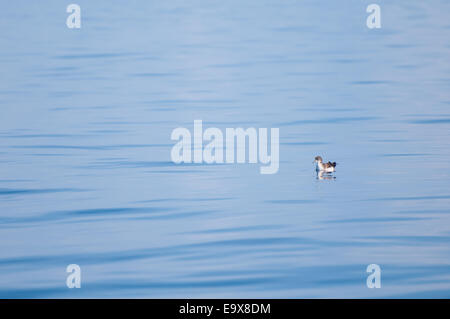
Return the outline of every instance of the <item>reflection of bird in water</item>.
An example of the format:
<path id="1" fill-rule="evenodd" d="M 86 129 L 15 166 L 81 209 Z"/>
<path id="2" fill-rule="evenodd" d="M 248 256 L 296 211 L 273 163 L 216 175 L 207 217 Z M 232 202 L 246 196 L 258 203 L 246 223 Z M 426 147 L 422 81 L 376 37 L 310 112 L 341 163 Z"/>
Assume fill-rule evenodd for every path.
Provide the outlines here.
<path id="1" fill-rule="evenodd" d="M 316 165 L 316 171 L 320 171 L 328 173 L 335 172 L 336 162 L 331 162 L 325 163 L 324 164 L 322 159 L 320 156 L 316 156 L 314 162 Z"/>
<path id="2" fill-rule="evenodd" d="M 322 180 L 329 180 L 336 179 L 336 177 L 331 175 L 330 173 L 326 173 L 325 171 L 317 171 L 317 179 Z"/>

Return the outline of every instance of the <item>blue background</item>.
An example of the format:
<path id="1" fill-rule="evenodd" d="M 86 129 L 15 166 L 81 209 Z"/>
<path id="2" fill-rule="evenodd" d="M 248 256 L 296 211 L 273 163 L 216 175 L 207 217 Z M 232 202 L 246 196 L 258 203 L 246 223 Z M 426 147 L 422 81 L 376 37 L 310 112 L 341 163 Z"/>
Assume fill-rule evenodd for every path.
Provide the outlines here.
<path id="1" fill-rule="evenodd" d="M 287 297 L 450 297 L 450 184 L 449 180 L 450 68 L 450 3 L 446 1 L 376 1 L 381 7 L 382 29 L 366 28 L 366 8 L 372 1 L 257 0 L 253 1 L 80 1 L 82 29 L 66 28 L 68 1 L 1 1 L 0 12 L 0 297 Z M 201 119 L 205 127 L 280 127 L 280 169 L 276 175 L 260 175 L 259 164 L 221 165 L 176 165 L 170 162 L 171 131 L 178 126 L 193 129 L 193 120 Z M 316 154 L 338 163 L 334 180 L 317 180 L 312 162 Z M 366 265 L 377 263 L 382 269 L 382 289 L 366 288 Z M 79 264 L 82 271 L 82 289 L 66 288 L 67 264 Z"/>

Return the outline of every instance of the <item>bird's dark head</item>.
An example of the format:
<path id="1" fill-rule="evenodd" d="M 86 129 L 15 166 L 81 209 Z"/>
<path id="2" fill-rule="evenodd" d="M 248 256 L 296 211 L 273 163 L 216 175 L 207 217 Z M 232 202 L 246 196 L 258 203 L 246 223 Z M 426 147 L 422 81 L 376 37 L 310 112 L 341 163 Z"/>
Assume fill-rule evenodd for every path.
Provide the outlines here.
<path id="1" fill-rule="evenodd" d="M 320 163 L 324 161 L 322 159 L 321 156 L 316 156 L 314 162 L 319 162 Z"/>

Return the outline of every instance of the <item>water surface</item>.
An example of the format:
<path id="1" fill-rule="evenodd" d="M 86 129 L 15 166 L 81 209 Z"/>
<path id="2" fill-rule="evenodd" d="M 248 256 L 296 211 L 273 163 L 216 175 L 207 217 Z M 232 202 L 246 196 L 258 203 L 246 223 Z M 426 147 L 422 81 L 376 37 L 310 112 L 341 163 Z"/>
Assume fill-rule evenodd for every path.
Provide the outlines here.
<path id="1" fill-rule="evenodd" d="M 288 298 L 345 297 L 450 297 L 450 137 L 450 26 L 448 1 L 376 1 L 382 8 L 382 29 L 371 30 L 366 27 L 366 1 L 355 1 L 131 1 L 127 3 L 78 0 L 82 10 L 82 29 L 67 29 L 65 5 L 59 1 L 15 1 L 1 4 L 0 19 L 0 295 L 10 298 L 91 297 L 261 297 Z M 260 175 L 259 165 L 175 165 L 170 161 L 171 131 L 178 126 L 192 129 L 194 120 L 201 119 L 204 127 L 280 127 L 280 169 L 276 175 Z M 339 163 L 333 179 L 317 179 L 311 163 L 316 155 Z M 373 263 L 382 266 L 382 289 L 366 288 L 366 266 Z M 79 264 L 82 270 L 82 289 L 66 288 L 67 264 Z"/>

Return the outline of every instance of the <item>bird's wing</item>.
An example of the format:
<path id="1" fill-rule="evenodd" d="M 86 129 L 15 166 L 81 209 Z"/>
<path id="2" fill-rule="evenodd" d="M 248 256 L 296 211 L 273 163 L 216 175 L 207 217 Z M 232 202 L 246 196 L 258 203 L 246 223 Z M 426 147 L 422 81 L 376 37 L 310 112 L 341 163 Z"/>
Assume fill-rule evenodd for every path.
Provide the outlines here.
<path id="1" fill-rule="evenodd" d="M 336 162 L 333 162 L 333 163 L 329 161 L 329 162 L 324 165 L 327 167 L 335 167 L 336 166 Z"/>

